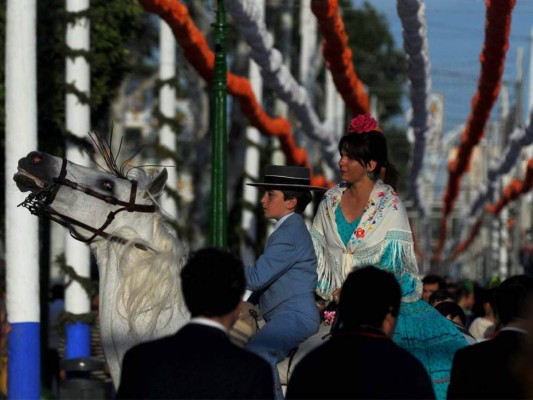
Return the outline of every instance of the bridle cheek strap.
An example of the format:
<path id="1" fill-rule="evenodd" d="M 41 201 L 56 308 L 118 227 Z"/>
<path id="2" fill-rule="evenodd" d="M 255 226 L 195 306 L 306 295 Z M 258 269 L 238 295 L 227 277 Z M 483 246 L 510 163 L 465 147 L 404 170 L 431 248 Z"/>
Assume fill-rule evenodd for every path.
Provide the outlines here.
<path id="1" fill-rule="evenodd" d="M 59 177 L 53 179 L 54 183 L 51 188 L 41 191 L 36 194 L 30 194 L 21 205 L 29 209 L 32 214 L 47 218 L 67 227 L 72 237 L 80 241 L 87 243 L 91 243 L 98 236 L 124 244 L 128 241 L 124 239 L 110 234 L 104 231 L 111 223 L 117 214 L 123 211 L 136 212 L 152 213 L 156 211 L 156 206 L 153 204 L 139 204 L 135 203 L 137 192 L 138 184 L 136 180 L 130 180 L 131 184 L 130 197 L 128 202 L 120 200 L 113 196 L 108 196 L 100 193 L 90 188 L 88 188 L 66 179 L 67 169 L 67 161 L 64 157 Z M 109 213 L 105 222 L 100 228 L 94 228 L 82 222 L 60 213 L 53 209 L 51 206 L 61 186 L 67 186 L 74 190 L 78 190 L 88 195 L 99 199 L 109 204 L 123 206 Z M 82 237 L 74 228 L 76 226 L 93 233 L 92 237 L 86 238 Z M 141 244 L 135 244 L 136 247 L 146 251 L 150 248 Z"/>

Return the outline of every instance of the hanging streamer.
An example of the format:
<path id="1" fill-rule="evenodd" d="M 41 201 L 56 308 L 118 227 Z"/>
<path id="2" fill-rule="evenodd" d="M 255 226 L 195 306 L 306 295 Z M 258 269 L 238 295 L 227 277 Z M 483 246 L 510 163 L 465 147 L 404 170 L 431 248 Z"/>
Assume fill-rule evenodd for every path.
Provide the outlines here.
<path id="1" fill-rule="evenodd" d="M 488 213 L 495 214 L 499 214 L 504 207 L 510 202 L 516 199 L 522 195 L 530 191 L 533 187 L 533 159 L 529 159 L 527 166 L 526 173 L 524 180 L 514 179 L 503 189 L 503 193 L 499 200 L 494 204 L 490 204 L 485 207 Z"/>
<path id="2" fill-rule="evenodd" d="M 526 194 L 533 189 L 533 159 L 530 159 L 527 164 L 524 180 L 513 179 L 503 190 L 500 199 L 495 203 L 486 205 L 485 209 L 489 214 L 498 215 L 505 206 L 522 195 Z M 468 237 L 461 242 L 453 251 L 451 258 L 456 259 L 475 239 L 479 231 L 482 220 L 481 215 L 474 225 Z"/>
<path id="3" fill-rule="evenodd" d="M 348 45 L 348 39 L 341 16 L 338 13 L 338 4 L 337 0 L 330 0 L 326 1 L 318 0 L 311 0 L 311 8 L 317 19 L 319 27 L 324 38 L 323 47 L 323 54 L 332 75 L 337 90 L 354 116 L 360 114 L 368 113 L 370 110 L 369 99 L 363 84 L 359 79 L 355 71 L 352 61 L 352 53 Z"/>
<path id="4" fill-rule="evenodd" d="M 477 236 L 482 224 L 482 219 L 478 218 L 477 222 L 474 225 L 471 231 L 469 236 L 462 242 L 457 246 L 452 255 L 451 259 L 456 259 L 466 248 L 470 246 Z"/>
<path id="5" fill-rule="evenodd" d="M 417 181 L 422 167 L 426 146 L 426 141 L 429 130 L 429 115 L 431 86 L 429 54 L 427 36 L 427 27 L 425 17 L 425 6 L 423 0 L 397 0 L 397 11 L 402 23 L 404 43 L 404 49 L 407 55 L 408 65 L 408 75 L 410 83 L 410 95 L 412 110 L 412 117 L 410 122 L 414 135 L 414 148 L 412 153 L 409 191 L 412 195 L 415 206 L 423 216 L 427 215 L 427 205 Z"/>
<path id="6" fill-rule="evenodd" d="M 491 160 L 488 171 L 487 184 L 483 184 L 473 196 L 474 200 L 470 203 L 469 207 L 463 208 L 459 222 L 460 226 L 458 232 L 469 232 L 468 223 L 474 217 L 478 216 L 484 211 L 483 207 L 493 196 L 496 184 L 504 175 L 509 173 L 514 166 L 519 162 L 522 149 L 529 145 L 533 144 L 533 127 L 531 123 L 533 120 L 533 110 L 531 110 L 529 121 L 527 128 L 515 128 L 509 138 L 509 142 L 506 147 L 501 158 L 497 160 Z M 449 247 L 451 250 L 447 252 L 453 252 L 453 249 L 458 244 L 452 242 Z"/>
<path id="7" fill-rule="evenodd" d="M 214 54 L 209 47 L 205 38 L 190 17 L 187 7 L 178 1 L 174 0 L 138 0 L 146 11 L 157 14 L 168 23 L 183 51 L 185 57 L 207 83 L 211 83 L 214 76 Z M 269 136 L 277 136 L 288 163 L 311 167 L 306 150 L 297 146 L 291 131 L 290 123 L 282 117 L 270 118 L 258 103 L 248 79 L 227 72 L 227 89 L 230 94 L 237 98 L 244 113 L 249 117 L 251 125 L 258 129 L 261 134 Z M 333 184 L 326 180 L 325 176 L 313 174 L 311 178 L 312 185 L 329 187 Z"/>
<path id="8" fill-rule="evenodd" d="M 339 158 L 336 139 L 332 130 L 320 122 L 315 112 L 304 87 L 299 84 L 284 63 L 282 53 L 273 47 L 273 39 L 264 22 L 259 5 L 255 0 L 226 0 L 226 6 L 228 11 L 233 17 L 240 31 L 243 35 L 251 49 L 250 55 L 260 68 L 265 84 L 277 94 L 289 107 L 301 124 L 301 129 L 306 135 L 322 144 L 325 160 L 333 171 L 337 170 Z"/>
<path id="9" fill-rule="evenodd" d="M 481 66 L 481 73 L 476 94 L 472 99 L 472 111 L 470 115 L 458 149 L 457 158 L 448 164 L 449 177 L 443 201 L 443 215 L 439 235 L 439 240 L 436 247 L 433 258 L 436 262 L 440 260 L 447 232 L 446 219 L 450 213 L 458 196 L 461 178 L 468 166 L 474 146 L 478 144 L 484 133 L 485 125 L 499 93 L 504 66 L 505 57 L 509 44 L 509 37 L 511 21 L 511 12 L 517 0 L 503 0 L 499 1 L 487 0 L 486 4 L 487 8 L 485 30 L 485 40 L 480 58 Z"/>

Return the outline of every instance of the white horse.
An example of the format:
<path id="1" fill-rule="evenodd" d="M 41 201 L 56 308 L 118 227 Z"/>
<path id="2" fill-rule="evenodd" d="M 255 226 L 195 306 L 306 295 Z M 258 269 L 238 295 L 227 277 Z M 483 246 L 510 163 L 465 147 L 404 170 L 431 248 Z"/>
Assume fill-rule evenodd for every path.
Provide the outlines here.
<path id="1" fill-rule="evenodd" d="M 13 178 L 21 192 L 31 192 L 22 205 L 38 216 L 48 218 L 65 226 L 73 237 L 89 244 L 96 257 L 100 278 L 99 286 L 101 337 L 105 355 L 115 387 L 119 385 L 122 358 L 127 350 L 138 343 L 174 333 L 190 318 L 182 298 L 180 279 L 180 271 L 188 256 L 188 247 L 177 238 L 173 229 L 158 210 L 156 199 L 163 189 L 167 179 L 166 169 L 150 175 L 140 168 L 131 168 L 126 174 L 124 167 L 118 168 L 112 156 L 105 158 L 109 171 L 100 171 L 75 164 L 63 158 L 59 158 L 42 152 L 33 151 L 18 161 L 18 171 Z"/>
<path id="2" fill-rule="evenodd" d="M 112 155 L 105 157 L 108 171 L 98 171 L 49 154 L 34 151 L 19 160 L 17 173 L 13 177 L 20 191 L 31 192 L 22 204 L 35 215 L 50 219 L 65 226 L 73 237 L 89 244 L 96 257 L 100 279 L 99 285 L 101 337 L 105 355 L 115 387 L 119 386 L 122 360 L 126 351 L 138 343 L 175 333 L 190 317 L 183 301 L 179 274 L 188 257 L 188 247 L 177 238 L 174 231 L 158 209 L 156 198 L 162 193 L 168 174 L 164 168 L 157 174 L 148 174 L 142 168 L 133 168 L 126 173 L 115 165 Z M 330 329 L 323 327 L 318 333 L 304 342 L 294 354 L 278 364 L 282 384 L 286 385 L 293 369 L 302 356 L 322 342 Z M 235 344 L 244 346 L 252 332 L 247 324 L 251 323 L 247 315 L 243 315 L 242 321 L 233 329 L 230 335 Z M 102 155 L 110 153 L 103 150 Z"/>

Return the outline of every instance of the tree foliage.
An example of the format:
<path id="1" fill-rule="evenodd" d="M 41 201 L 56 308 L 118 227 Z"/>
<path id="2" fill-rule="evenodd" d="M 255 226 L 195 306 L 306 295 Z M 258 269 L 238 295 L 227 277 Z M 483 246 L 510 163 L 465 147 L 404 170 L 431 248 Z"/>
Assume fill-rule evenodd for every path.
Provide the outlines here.
<path id="1" fill-rule="evenodd" d="M 342 9 L 345 26 L 353 56 L 353 61 L 358 75 L 367 87 L 370 95 L 375 95 L 379 100 L 380 109 L 378 110 L 380 120 L 386 120 L 399 114 L 402 110 L 401 104 L 404 86 L 407 78 L 407 64 L 405 54 L 402 50 L 397 48 L 388 27 L 386 17 L 380 13 L 368 2 L 364 2 L 361 9 L 352 8 L 350 0 L 341 0 Z"/>

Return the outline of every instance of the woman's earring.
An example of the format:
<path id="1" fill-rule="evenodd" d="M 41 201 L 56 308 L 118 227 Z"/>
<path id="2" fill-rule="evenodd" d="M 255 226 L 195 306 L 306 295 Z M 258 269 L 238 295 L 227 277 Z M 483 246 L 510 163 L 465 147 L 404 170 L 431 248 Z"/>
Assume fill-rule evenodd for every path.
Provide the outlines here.
<path id="1" fill-rule="evenodd" d="M 367 174 L 368 178 L 372 181 L 376 181 L 376 177 L 374 172 L 372 171 L 368 171 L 367 169 Z"/>

